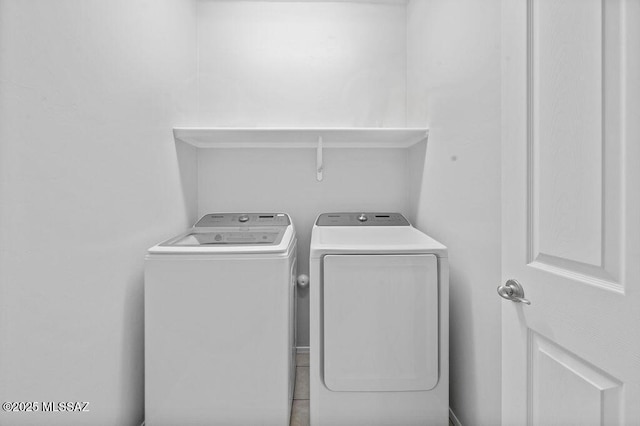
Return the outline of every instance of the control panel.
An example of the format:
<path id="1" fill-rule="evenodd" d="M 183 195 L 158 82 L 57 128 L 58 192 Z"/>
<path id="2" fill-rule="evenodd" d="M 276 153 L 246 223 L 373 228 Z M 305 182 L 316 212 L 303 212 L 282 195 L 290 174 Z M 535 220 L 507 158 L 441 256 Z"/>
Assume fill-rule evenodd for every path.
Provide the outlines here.
<path id="1" fill-rule="evenodd" d="M 410 224 L 404 216 L 399 213 L 369 212 L 360 212 L 356 213 L 325 213 L 320 215 L 316 222 L 316 226 L 410 226 Z"/>
<path id="2" fill-rule="evenodd" d="M 287 226 L 291 223 L 288 215 L 284 213 L 214 213 L 205 215 L 193 226 L 197 228 L 204 227 L 247 227 L 270 226 Z"/>

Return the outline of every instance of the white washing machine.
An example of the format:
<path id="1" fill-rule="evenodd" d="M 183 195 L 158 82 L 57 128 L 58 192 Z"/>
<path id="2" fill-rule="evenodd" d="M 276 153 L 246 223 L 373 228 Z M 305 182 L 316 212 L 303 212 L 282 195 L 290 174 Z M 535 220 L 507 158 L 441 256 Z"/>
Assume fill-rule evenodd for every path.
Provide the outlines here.
<path id="1" fill-rule="evenodd" d="M 319 216 L 313 228 L 310 249 L 310 408 L 311 426 L 348 425 L 353 426 L 448 425 L 448 263 L 446 247 L 413 227 L 399 213 L 327 213 Z"/>
<path id="2" fill-rule="evenodd" d="M 206 214 L 189 231 L 149 249 L 145 264 L 145 418 L 147 426 L 252 425 L 285 426 L 289 424 L 295 372 L 295 317 L 296 237 L 292 222 L 287 214 L 223 214 Z"/>

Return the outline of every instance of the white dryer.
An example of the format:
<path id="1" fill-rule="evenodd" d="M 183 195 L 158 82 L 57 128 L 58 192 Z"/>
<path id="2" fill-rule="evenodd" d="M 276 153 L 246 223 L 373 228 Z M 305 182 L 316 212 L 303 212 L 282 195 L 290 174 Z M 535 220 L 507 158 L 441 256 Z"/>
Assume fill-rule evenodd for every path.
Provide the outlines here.
<path id="1" fill-rule="evenodd" d="M 446 247 L 413 227 L 399 213 L 327 213 L 319 216 L 313 228 L 310 249 L 310 411 L 312 426 L 347 425 L 353 426 L 430 425 L 447 425 L 449 381 L 448 368 L 448 263 Z"/>
<path id="2" fill-rule="evenodd" d="M 295 317 L 296 235 L 289 216 L 282 213 L 258 214 L 223 214 L 206 214 L 187 232 L 150 248 L 145 263 L 145 414 L 146 426 L 244 425 L 289 425 L 295 370 Z"/>

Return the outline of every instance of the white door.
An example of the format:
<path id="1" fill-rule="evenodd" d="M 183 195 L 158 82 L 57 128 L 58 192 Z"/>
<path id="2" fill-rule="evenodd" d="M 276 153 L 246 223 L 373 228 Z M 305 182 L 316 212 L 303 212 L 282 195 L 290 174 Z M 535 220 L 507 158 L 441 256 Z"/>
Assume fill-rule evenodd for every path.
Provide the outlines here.
<path id="1" fill-rule="evenodd" d="M 503 0 L 503 230 L 503 286 L 509 278 L 519 281 L 530 304 L 503 300 L 502 311 L 502 400 L 504 425 L 640 425 L 640 0 Z"/>
<path id="2" fill-rule="evenodd" d="M 401 255 L 326 255 L 323 260 L 323 300 L 324 312 L 331 313 L 323 316 L 324 383 L 331 391 L 388 391 L 431 390 L 438 382 L 438 269 L 436 256 L 431 254 Z"/>

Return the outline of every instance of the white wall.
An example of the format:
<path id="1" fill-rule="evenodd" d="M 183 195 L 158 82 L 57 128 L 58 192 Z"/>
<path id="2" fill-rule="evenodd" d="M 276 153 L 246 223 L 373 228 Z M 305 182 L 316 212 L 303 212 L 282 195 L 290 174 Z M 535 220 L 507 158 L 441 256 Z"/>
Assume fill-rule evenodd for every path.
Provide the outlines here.
<path id="1" fill-rule="evenodd" d="M 199 124 L 203 126 L 328 127 L 401 127 L 405 125 L 406 11 L 404 3 L 216 1 L 200 0 L 198 4 L 199 84 Z M 325 178 L 321 183 L 315 180 L 315 151 L 308 149 L 279 150 L 200 150 L 198 160 L 199 214 L 215 211 L 286 211 L 293 217 L 299 236 L 299 272 L 308 274 L 308 256 L 311 228 L 317 215 L 326 211 L 389 210 L 405 212 L 408 199 L 407 150 L 325 150 Z M 297 345 L 308 346 L 308 292 L 299 292 Z"/>
<path id="2" fill-rule="evenodd" d="M 139 425 L 143 418 L 143 259 L 146 247 L 186 227 L 194 218 L 195 175 L 187 170 L 180 172 L 170 127 L 193 116 L 196 63 L 195 2 L 182 0 L 63 0 L 0 0 L 0 267 L 0 401 L 90 401 L 89 413 L 0 413 L 0 425 Z M 185 159 L 196 159 L 187 147 L 179 147 Z"/>
<path id="3" fill-rule="evenodd" d="M 500 34 L 500 1 L 447 0 L 413 0 L 408 7 L 408 125 L 429 125 L 430 133 L 420 198 L 417 202 L 417 225 L 449 247 L 451 268 L 450 321 L 450 405 L 463 425 L 500 425 L 500 352 L 500 299 L 495 290 L 500 283 Z"/>
<path id="4" fill-rule="evenodd" d="M 198 0 L 199 84 L 199 118 L 202 126 L 364 126 L 403 126 L 405 121 L 405 7 L 401 4 L 387 4 L 324 2 L 214 1 Z"/>

